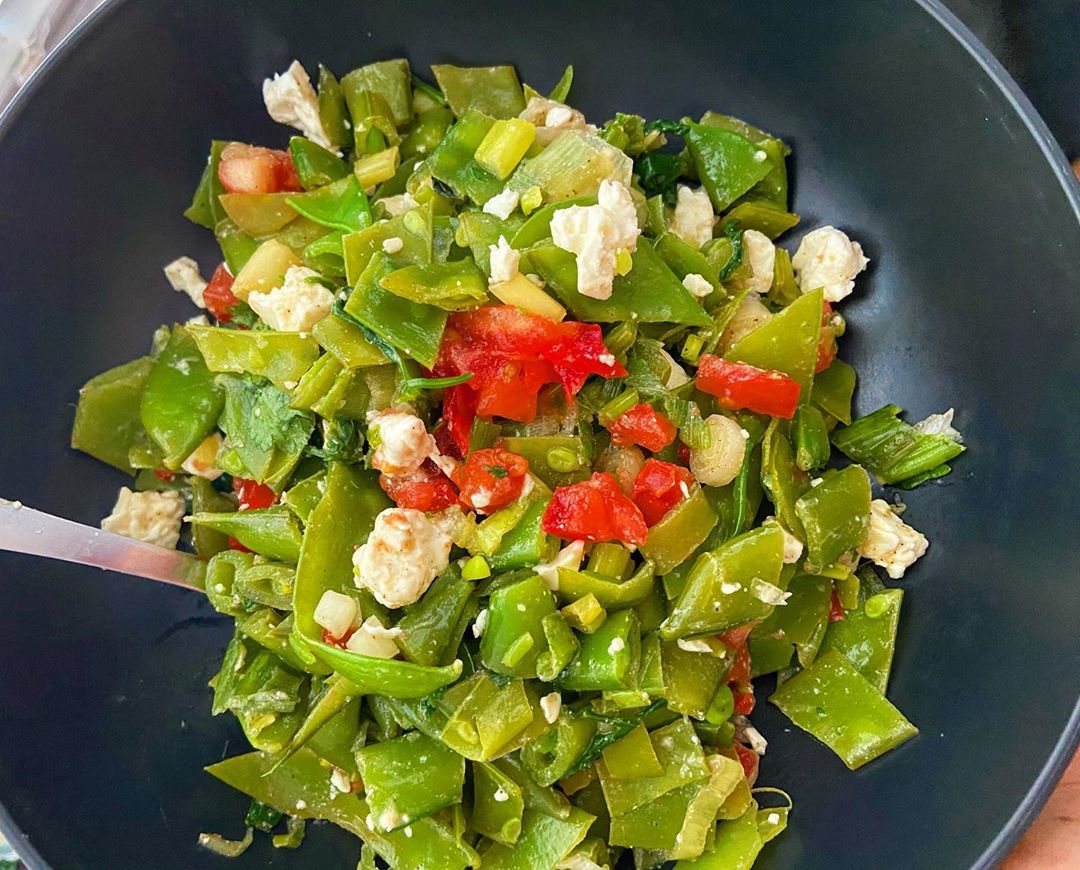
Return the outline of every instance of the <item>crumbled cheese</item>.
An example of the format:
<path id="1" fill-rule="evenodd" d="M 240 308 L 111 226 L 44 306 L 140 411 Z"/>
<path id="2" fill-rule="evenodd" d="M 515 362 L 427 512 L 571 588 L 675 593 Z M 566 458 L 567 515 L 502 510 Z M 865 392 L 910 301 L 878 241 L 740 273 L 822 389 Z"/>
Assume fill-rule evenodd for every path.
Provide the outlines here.
<path id="1" fill-rule="evenodd" d="M 397 656 L 399 651 L 397 646 L 393 639 L 392 629 L 386 629 L 377 617 L 371 616 L 366 619 L 349 638 L 346 644 L 346 649 L 359 654 L 378 658 L 391 659 Z"/>
<path id="2" fill-rule="evenodd" d="M 725 581 L 721 583 L 720 591 L 724 594 L 732 594 L 741 590 L 742 588 L 741 583 Z"/>
<path id="3" fill-rule="evenodd" d="M 490 198 L 483 206 L 483 212 L 489 214 L 493 215 L 503 220 L 507 220 L 517 207 L 519 203 L 519 193 L 506 187 L 501 193 Z"/>
<path id="4" fill-rule="evenodd" d="M 558 717 L 561 709 L 562 699 L 560 693 L 556 691 L 548 694 L 540 698 L 540 705 L 545 719 L 549 724 L 553 724 Z"/>
<path id="5" fill-rule="evenodd" d="M 488 618 L 488 610 L 485 608 L 479 611 L 476 617 L 471 629 L 473 637 L 478 639 L 481 638 L 486 627 Z"/>
<path id="6" fill-rule="evenodd" d="M 248 295 L 247 303 L 271 329 L 283 332 L 309 332 L 316 324 L 329 315 L 334 303 L 334 294 L 317 281 L 319 274 L 310 268 L 294 265 L 289 268 L 281 285 L 266 292 L 253 292 Z"/>
<path id="7" fill-rule="evenodd" d="M 670 231 L 697 250 L 711 239 L 716 219 L 709 196 L 703 188 L 694 189 L 684 185 L 679 185 L 677 192 L 676 204 Z"/>
<path id="8" fill-rule="evenodd" d="M 764 150 L 758 149 L 753 153 L 753 158 L 755 162 L 763 162 L 767 159 L 768 155 Z"/>
<path id="9" fill-rule="evenodd" d="M 704 639 L 687 639 L 681 638 L 677 640 L 678 648 L 689 652 L 712 654 L 713 650 L 712 646 Z"/>
<path id="10" fill-rule="evenodd" d="M 382 242 L 382 250 L 387 254 L 395 254 L 401 251 L 404 245 L 403 240 L 399 237 L 389 237 Z"/>
<path id="11" fill-rule="evenodd" d="M 664 386 L 669 390 L 675 389 L 688 383 L 690 379 L 686 371 L 682 367 L 666 350 L 661 347 L 660 353 L 668 364 L 669 371 L 665 379 Z"/>
<path id="12" fill-rule="evenodd" d="M 518 251 L 512 248 L 504 236 L 500 235 L 498 243 L 489 246 L 491 283 L 496 284 L 512 280 L 519 272 L 520 255 Z"/>
<path id="13" fill-rule="evenodd" d="M 381 813 L 378 822 L 380 828 L 384 831 L 388 832 L 393 830 L 405 819 L 392 805 Z"/>
<path id="14" fill-rule="evenodd" d="M 220 477 L 223 472 L 214 465 L 223 446 L 223 436 L 218 432 L 214 432 L 203 441 L 181 465 L 182 470 L 194 475 L 213 481 Z"/>
<path id="15" fill-rule="evenodd" d="M 750 588 L 750 592 L 752 596 L 766 604 L 777 606 L 785 606 L 792 593 L 786 592 L 775 585 L 759 578 L 755 577 L 751 579 Z"/>
<path id="16" fill-rule="evenodd" d="M 295 59 L 284 73 L 274 75 L 273 79 L 265 79 L 262 86 L 264 102 L 268 113 L 273 120 L 293 127 L 301 131 L 305 137 L 327 149 L 334 148 L 321 122 L 317 94 L 303 65 Z"/>
<path id="17" fill-rule="evenodd" d="M 606 299 L 610 297 L 615 274 L 617 253 L 621 250 L 635 251 L 640 230 L 635 206 L 627 187 L 617 181 L 605 180 L 599 185 L 598 204 L 593 206 L 572 206 L 556 211 L 551 220 L 552 239 L 555 245 L 576 255 L 578 292 L 591 298 Z"/>
<path id="18" fill-rule="evenodd" d="M 526 279 L 541 289 L 545 288 L 546 282 L 538 275 L 534 273 L 529 273 L 525 275 Z"/>
<path id="19" fill-rule="evenodd" d="M 412 413 L 394 408 L 388 408 L 376 414 L 369 423 L 369 433 L 376 433 L 378 446 L 371 457 L 371 466 L 391 476 L 404 475 L 416 472 L 427 458 L 439 453 L 434 437 L 428 433 L 423 421 Z"/>
<path id="20" fill-rule="evenodd" d="M 809 292 L 820 288 L 824 289 L 824 298 L 830 302 L 837 302 L 848 296 L 853 290 L 855 277 L 865 269 L 869 261 L 864 255 L 860 243 L 850 240 L 845 233 L 831 226 L 827 226 L 812 231 L 803 238 L 796 253 L 792 259 L 792 265 L 802 292 Z"/>
<path id="21" fill-rule="evenodd" d="M 709 295 L 713 291 L 713 287 L 709 281 L 703 276 L 697 273 L 689 273 L 683 277 L 682 285 L 696 298 L 702 298 Z"/>
<path id="22" fill-rule="evenodd" d="M 175 548 L 179 538 L 181 525 L 185 512 L 185 502 L 183 496 L 177 491 L 153 492 L 134 492 L 123 486 L 119 492 L 117 501 L 110 515 L 102 520 L 101 528 L 106 531 L 167 548 Z"/>
<path id="23" fill-rule="evenodd" d="M 595 133 L 596 127 L 587 123 L 584 114 L 560 102 L 534 95 L 519 116 L 536 126 L 536 142 L 543 146 L 549 144 L 561 133 L 568 130 L 577 130 Z"/>
<path id="24" fill-rule="evenodd" d="M 735 737 L 737 741 L 748 743 L 750 748 L 759 756 L 763 756 L 766 752 L 768 744 L 767 740 L 761 734 L 749 721 L 745 716 L 740 715 L 735 717 L 734 721 L 735 725 Z"/>
<path id="25" fill-rule="evenodd" d="M 614 637 L 611 641 L 608 647 L 608 654 L 614 655 L 624 650 L 625 648 L 625 643 L 621 637 Z"/>
<path id="26" fill-rule="evenodd" d="M 313 614 L 313 619 L 315 623 L 326 630 L 333 639 L 341 638 L 352 628 L 359 614 L 359 610 L 356 600 L 351 596 L 332 590 L 326 590 L 321 597 Z"/>
<path id="27" fill-rule="evenodd" d="M 614 366 L 616 362 L 616 358 L 611 353 L 606 353 L 604 354 L 600 354 L 597 358 L 600 363 L 606 366 Z"/>
<path id="28" fill-rule="evenodd" d="M 208 284 L 200 273 L 198 264 L 194 259 L 185 256 L 177 259 L 166 265 L 163 270 L 168 281 L 175 291 L 186 293 L 197 307 L 205 309 L 204 292 Z"/>
<path id="29" fill-rule="evenodd" d="M 803 551 L 803 543 L 783 526 L 779 522 L 774 516 L 770 515 L 763 520 L 763 524 L 773 524 L 780 528 L 783 535 L 783 564 L 795 564 L 801 556 Z"/>
<path id="30" fill-rule="evenodd" d="M 762 295 L 768 293 L 773 283 L 775 263 L 775 246 L 767 236 L 756 230 L 746 230 L 743 234 L 743 247 L 753 272 L 752 277 L 744 281 L 743 286 L 748 288 L 752 292 Z"/>
<path id="31" fill-rule="evenodd" d="M 927 435 L 940 435 L 958 443 L 962 443 L 962 434 L 951 425 L 954 417 L 954 408 L 949 408 L 946 412 L 939 414 L 932 414 L 923 420 L 915 424 L 914 428 L 921 433 Z"/>
<path id="32" fill-rule="evenodd" d="M 566 545 L 550 562 L 535 565 L 532 570 L 542 578 L 552 591 L 558 590 L 559 584 L 558 569 L 561 567 L 575 570 L 579 568 L 584 555 L 585 541 L 579 540 Z"/>
<path id="33" fill-rule="evenodd" d="M 198 315 L 187 319 L 185 322 L 185 326 L 209 326 L 210 322 L 206 315 Z"/>
<path id="34" fill-rule="evenodd" d="M 304 811 L 307 807 L 307 803 L 302 799 L 298 799 L 295 804 L 296 811 Z"/>
<path id="35" fill-rule="evenodd" d="M 509 800 L 509 795 L 502 787 L 498 787 L 493 794 L 493 800 L 500 803 L 505 802 Z"/>
<path id="36" fill-rule="evenodd" d="M 906 569 L 925 553 L 929 543 L 926 537 L 900 519 L 885 500 L 876 499 L 871 502 L 869 534 L 857 550 L 859 555 L 869 559 L 880 567 L 885 568 L 891 579 L 898 579 L 904 576 Z"/>
<path id="37" fill-rule="evenodd" d="M 343 794 L 349 794 L 352 790 L 352 783 L 347 773 L 340 768 L 334 766 L 331 772 L 330 781 L 332 789 Z"/>
<path id="38" fill-rule="evenodd" d="M 417 601 L 438 575 L 447 567 L 452 543 L 450 537 L 420 511 L 400 508 L 389 508 L 380 513 L 366 542 L 355 551 L 353 559 L 357 585 L 369 589 L 382 604 L 390 608 L 398 608 Z"/>
<path id="39" fill-rule="evenodd" d="M 388 214 L 392 217 L 400 216 L 413 209 L 418 207 L 419 204 L 413 196 L 408 193 L 386 197 L 376 200 L 376 204 L 382 204 Z"/>
<path id="40" fill-rule="evenodd" d="M 780 821 L 780 813 L 772 812 L 767 815 L 766 819 L 768 824 L 773 825 L 777 825 Z"/>

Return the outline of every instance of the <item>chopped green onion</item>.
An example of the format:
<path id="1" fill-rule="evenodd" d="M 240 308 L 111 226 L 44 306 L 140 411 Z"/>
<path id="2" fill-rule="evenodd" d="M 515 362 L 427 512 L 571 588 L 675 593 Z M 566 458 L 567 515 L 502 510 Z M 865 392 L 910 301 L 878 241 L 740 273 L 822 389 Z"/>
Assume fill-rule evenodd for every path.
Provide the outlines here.
<path id="1" fill-rule="evenodd" d="M 536 135 L 536 127 L 529 122 L 519 118 L 512 118 L 504 120 L 496 120 L 486 134 L 476 150 L 474 157 L 477 163 L 501 180 L 507 178 L 513 171 L 532 145 Z"/>
<path id="2" fill-rule="evenodd" d="M 236 858 L 243 854 L 251 845 L 253 841 L 253 829 L 248 827 L 242 840 L 229 840 L 216 833 L 200 833 L 198 839 L 199 845 L 219 855 L 229 858 Z"/>
<path id="3" fill-rule="evenodd" d="M 562 473 L 568 473 L 576 470 L 582 466 L 582 459 L 573 451 L 565 447 L 553 447 L 547 451 L 545 459 L 552 470 Z"/>
<path id="4" fill-rule="evenodd" d="M 399 149 L 396 145 L 378 152 L 363 157 L 356 161 L 353 168 L 362 188 L 367 190 L 394 177 L 400 164 L 400 154 Z"/>
<path id="5" fill-rule="evenodd" d="M 491 571 L 489 565 L 482 555 L 476 555 L 467 560 L 462 569 L 462 578 L 471 581 L 485 579 L 491 576 Z"/>
<path id="6" fill-rule="evenodd" d="M 631 389 L 624 392 L 610 401 L 601 408 L 598 416 L 602 425 L 607 426 L 639 402 L 639 395 L 637 391 Z"/>
<path id="7" fill-rule="evenodd" d="M 272 845 L 276 848 L 296 849 L 302 845 L 306 831 L 306 823 L 304 819 L 289 817 L 286 822 L 287 829 L 285 833 L 277 834 L 272 837 Z"/>
<path id="8" fill-rule="evenodd" d="M 696 363 L 699 358 L 704 346 L 704 339 L 700 334 L 692 333 L 686 337 L 680 354 L 681 358 L 690 363 Z"/>
<path id="9" fill-rule="evenodd" d="M 520 206 L 524 215 L 528 216 L 532 212 L 541 206 L 543 202 L 543 195 L 540 186 L 532 186 L 521 195 L 520 200 Z"/>
<path id="10" fill-rule="evenodd" d="M 622 321 L 611 328 L 604 337 L 604 344 L 613 355 L 620 357 L 627 352 L 637 339 L 638 325 L 636 321 Z"/>

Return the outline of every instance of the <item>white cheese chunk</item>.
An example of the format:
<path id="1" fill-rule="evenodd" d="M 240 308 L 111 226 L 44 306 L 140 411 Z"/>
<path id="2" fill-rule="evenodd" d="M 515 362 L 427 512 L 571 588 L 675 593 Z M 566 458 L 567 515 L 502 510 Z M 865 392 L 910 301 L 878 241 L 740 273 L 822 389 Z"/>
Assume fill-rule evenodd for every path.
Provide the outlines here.
<path id="1" fill-rule="evenodd" d="M 380 603 L 390 608 L 402 607 L 418 600 L 434 580 L 448 565 L 452 540 L 422 513 L 413 509 L 389 508 L 379 513 L 367 542 L 356 550 L 353 559 L 357 585 L 369 589 Z"/>
<path id="2" fill-rule="evenodd" d="M 334 301 L 334 294 L 319 282 L 320 274 L 304 266 L 290 266 L 281 285 L 267 292 L 250 292 L 246 301 L 259 317 L 273 330 L 284 332 L 308 332 L 320 321 L 330 314 Z"/>
<path id="3" fill-rule="evenodd" d="M 519 252 L 511 247 L 504 236 L 500 235 L 498 243 L 489 246 L 491 283 L 495 284 L 510 281 L 519 273 L 520 256 Z"/>
<path id="4" fill-rule="evenodd" d="M 768 293 L 773 283 L 775 263 L 775 247 L 770 239 L 762 233 L 756 230 L 746 230 L 743 234 L 743 246 L 753 273 L 752 277 L 745 280 L 744 285 L 754 293 L 762 295 Z"/>
<path id="5" fill-rule="evenodd" d="M 677 190 L 677 199 L 670 231 L 695 248 L 699 248 L 711 239 L 716 219 L 709 196 L 703 188 L 694 189 L 681 184 Z"/>
<path id="6" fill-rule="evenodd" d="M 532 570 L 541 577 L 551 590 L 557 590 L 559 586 L 558 568 L 562 567 L 576 570 L 580 567 L 584 554 L 585 541 L 579 540 L 570 543 L 559 551 L 557 555 L 549 562 L 535 565 Z"/>
<path id="7" fill-rule="evenodd" d="M 572 206 L 556 211 L 551 220 L 552 239 L 555 245 L 576 255 L 578 292 L 591 298 L 606 299 L 611 295 L 616 266 L 616 256 L 620 250 L 635 251 L 640 230 L 636 210 L 628 188 L 619 182 L 605 180 L 599 185 L 598 204 L 593 206 Z"/>
<path id="8" fill-rule="evenodd" d="M 855 277 L 865 269 L 869 261 L 864 255 L 859 243 L 851 240 L 845 233 L 831 226 L 825 226 L 808 233 L 802 240 L 791 262 L 800 288 L 804 293 L 821 288 L 827 301 L 837 302 L 847 297 L 853 290 Z"/>
<path id="9" fill-rule="evenodd" d="M 420 205 L 410 193 L 403 194 L 381 198 L 375 201 L 376 204 L 382 204 L 388 214 L 392 217 L 400 216 Z"/>
<path id="10" fill-rule="evenodd" d="M 682 284 L 691 294 L 697 298 L 702 298 L 708 295 L 713 291 L 713 287 L 709 281 L 703 276 L 697 273 L 689 273 L 682 279 Z"/>
<path id="11" fill-rule="evenodd" d="M 903 521 L 882 498 L 871 501 L 870 524 L 868 536 L 857 549 L 859 555 L 869 559 L 880 567 L 884 568 L 892 579 L 902 578 L 907 568 L 925 553 L 929 543 L 926 537 Z"/>
<path id="12" fill-rule="evenodd" d="M 184 497 L 177 491 L 153 492 L 135 492 L 123 486 L 119 492 L 117 501 L 110 515 L 102 520 L 101 528 L 106 531 L 167 548 L 175 548 L 179 538 L 181 525 L 185 512 Z"/>
<path id="13" fill-rule="evenodd" d="M 519 202 L 519 193 L 506 187 L 501 193 L 489 199 L 483 206 L 483 212 L 490 214 L 504 220 L 508 219 L 518 206 Z"/>
<path id="14" fill-rule="evenodd" d="M 932 414 L 923 420 L 915 424 L 914 428 L 921 433 L 927 435 L 940 435 L 958 443 L 962 443 L 962 434 L 951 425 L 954 417 L 954 408 L 950 408 L 942 414 Z"/>
<path id="15" fill-rule="evenodd" d="M 377 444 L 371 459 L 371 466 L 389 475 L 401 475 L 415 473 L 426 459 L 439 453 L 435 440 L 427 431 L 424 422 L 413 414 L 400 409 L 388 408 L 376 414 L 369 423 L 369 434 Z"/>
<path id="16" fill-rule="evenodd" d="M 167 279 L 174 290 L 186 293 L 197 307 L 205 309 L 206 305 L 203 296 L 207 283 L 200 273 L 198 264 L 194 259 L 185 256 L 177 259 L 166 265 L 163 270 Z"/>
<path id="17" fill-rule="evenodd" d="M 305 137 L 327 149 L 334 149 L 321 122 L 317 94 L 303 65 L 295 59 L 285 72 L 264 80 L 262 87 L 264 101 L 268 113 L 273 120 L 299 130 Z"/>

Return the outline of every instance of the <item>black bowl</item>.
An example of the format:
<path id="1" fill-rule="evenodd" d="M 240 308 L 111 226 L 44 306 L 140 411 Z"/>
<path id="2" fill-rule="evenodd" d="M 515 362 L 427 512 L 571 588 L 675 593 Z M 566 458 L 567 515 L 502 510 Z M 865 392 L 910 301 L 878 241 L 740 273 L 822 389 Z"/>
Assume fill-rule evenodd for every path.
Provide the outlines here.
<path id="1" fill-rule="evenodd" d="M 160 265 L 183 253 L 215 263 L 214 240 L 181 217 L 213 136 L 283 145 L 289 132 L 264 116 L 258 84 L 295 57 L 342 71 L 371 60 L 406 54 L 420 71 L 434 61 L 515 62 L 527 80 L 546 88 L 569 61 L 576 65 L 573 101 L 595 120 L 619 110 L 669 117 L 717 108 L 776 131 L 795 147 L 795 204 L 806 228 L 835 222 L 863 242 L 874 264 L 844 312 L 851 326 L 843 353 L 860 370 L 859 411 L 894 400 L 917 418 L 953 405 L 970 448 L 950 477 L 905 496 L 913 523 L 930 536 L 932 549 L 902 584 L 909 591 L 890 696 L 922 730 L 919 738 L 856 773 L 765 704 L 755 720 L 771 741 L 762 778 L 792 791 L 793 827 L 767 849 L 762 862 L 775 867 L 987 868 L 1005 852 L 1040 806 L 1077 742 L 1080 603 L 1073 508 L 1080 467 L 1076 430 L 1080 365 L 1080 197 L 1044 125 L 1001 68 L 951 15 L 934 2 L 713 3 L 394 3 L 119 0 L 106 6 L 49 61 L 0 123 L 0 308 L 1 494 L 92 524 L 109 511 L 121 476 L 66 448 L 76 388 L 92 374 L 145 352 L 153 327 L 192 312 L 161 278 Z M 195 847 L 201 829 L 238 835 L 246 800 L 201 772 L 201 767 L 243 747 L 238 729 L 225 718 L 210 719 L 207 684 L 231 629 L 196 595 L 80 568 L 7 555 L 0 559 L 0 786 L 2 827 L 32 867 L 222 867 L 221 860 Z M 356 840 L 327 826 L 313 831 L 301 852 L 282 854 L 261 843 L 232 866 L 352 867 Z"/>

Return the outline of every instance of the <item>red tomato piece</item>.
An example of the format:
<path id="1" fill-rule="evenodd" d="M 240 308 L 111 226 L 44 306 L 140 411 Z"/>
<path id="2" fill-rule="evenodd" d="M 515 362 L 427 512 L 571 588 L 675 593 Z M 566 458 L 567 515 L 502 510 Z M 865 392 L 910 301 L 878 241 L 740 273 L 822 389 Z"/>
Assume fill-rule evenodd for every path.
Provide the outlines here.
<path id="1" fill-rule="evenodd" d="M 734 713 L 741 715 L 749 715 L 753 710 L 755 706 L 755 697 L 752 690 L 748 692 L 738 691 L 733 692 L 734 702 Z"/>
<path id="2" fill-rule="evenodd" d="M 742 766 L 746 777 L 752 786 L 757 777 L 759 765 L 759 757 L 756 752 L 736 742 L 734 746 L 738 759 Z"/>
<path id="3" fill-rule="evenodd" d="M 631 498 L 641 511 L 647 525 L 651 527 L 658 522 L 685 497 L 694 481 L 692 473 L 687 469 L 675 464 L 650 458 L 645 463 L 635 480 L 631 494 Z"/>
<path id="4" fill-rule="evenodd" d="M 233 491 L 236 493 L 240 510 L 248 510 L 266 508 L 276 503 L 278 496 L 270 487 L 252 480 L 233 477 Z"/>
<path id="5" fill-rule="evenodd" d="M 243 553 L 250 553 L 254 552 L 242 544 L 233 536 L 228 536 L 228 548 Z"/>
<path id="6" fill-rule="evenodd" d="M 226 146 L 222 152 L 218 168 L 218 178 L 222 185 L 229 193 L 248 194 L 262 194 L 299 191 L 303 190 L 291 158 L 287 152 L 234 142 Z"/>
<path id="7" fill-rule="evenodd" d="M 746 409 L 754 412 L 784 419 L 792 419 L 798 406 L 800 391 L 799 383 L 782 372 L 762 369 L 743 363 L 731 362 L 712 355 L 703 355 L 700 359 L 695 383 L 698 389 L 717 398 L 721 407 L 730 410 Z"/>
<path id="8" fill-rule="evenodd" d="M 438 511 L 458 502 L 458 492 L 453 483 L 432 460 L 428 459 L 414 473 L 401 475 L 380 474 L 379 483 L 382 488 L 398 507 L 415 509 L 423 512 Z"/>
<path id="9" fill-rule="evenodd" d="M 728 676 L 727 682 L 738 686 L 740 691 L 747 691 L 752 693 L 752 686 L 750 682 L 752 671 L 752 665 L 747 643 L 748 636 L 759 621 L 752 621 L 721 633 L 718 636 L 723 643 L 735 653 L 735 661 L 731 671 Z"/>
<path id="10" fill-rule="evenodd" d="M 170 482 L 176 477 L 175 473 L 166 469 L 158 469 L 153 472 L 154 476 L 162 482 Z"/>
<path id="11" fill-rule="evenodd" d="M 324 644 L 342 649 L 345 649 L 348 641 L 357 629 L 355 628 L 349 628 L 343 636 L 339 638 L 334 638 L 327 629 L 323 629 L 321 639 Z"/>
<path id="12" fill-rule="evenodd" d="M 537 394 L 543 385 L 560 382 L 568 399 L 573 397 L 591 374 L 607 377 L 625 377 L 626 371 L 605 348 L 599 326 L 570 321 L 559 323 L 525 312 L 513 306 L 493 305 L 450 315 L 434 371 L 439 378 L 472 372 L 472 380 L 456 389 L 473 396 L 474 412 L 486 417 L 497 416 L 529 423 L 536 415 Z M 454 441 L 465 451 L 464 440 L 460 434 L 465 427 L 458 424 Z M 464 407 L 463 399 L 455 397 L 459 413 Z"/>
<path id="13" fill-rule="evenodd" d="M 646 403 L 638 403 L 622 414 L 607 427 L 616 446 L 638 445 L 652 452 L 658 452 L 673 442 L 677 433 L 675 426 L 666 418 Z"/>
<path id="14" fill-rule="evenodd" d="M 232 308 L 240 302 L 232 291 L 234 278 L 229 272 L 226 266 L 223 262 L 215 270 L 203 294 L 204 303 L 213 316 L 222 323 L 229 323 L 232 318 Z"/>
<path id="15" fill-rule="evenodd" d="M 460 490 L 460 502 L 467 509 L 490 514 L 514 501 L 521 495 L 529 468 L 528 459 L 499 446 L 476 451 L 469 455 L 467 461 L 452 472 L 452 478 Z"/>
<path id="16" fill-rule="evenodd" d="M 829 617 L 829 623 L 841 621 L 846 618 L 846 612 L 841 602 L 837 591 L 833 589 Z"/>
<path id="17" fill-rule="evenodd" d="M 832 322 L 834 313 L 829 301 L 823 301 L 823 307 L 821 329 L 815 368 L 815 374 L 823 371 L 830 366 L 837 353 L 836 328 Z"/>
<path id="18" fill-rule="evenodd" d="M 477 401 L 474 391 L 466 384 L 450 387 L 445 391 L 442 410 L 442 424 L 436 431 L 435 436 L 438 444 L 440 440 L 440 432 L 444 430 L 456 449 L 456 458 L 463 458 L 468 452 L 472 427 L 477 411 Z M 439 446 L 442 452 L 447 452 L 440 442 Z"/>
<path id="19" fill-rule="evenodd" d="M 556 489 L 543 517 L 542 524 L 545 532 L 567 540 L 582 540 L 595 542 L 620 541 L 627 544 L 642 545 L 647 538 L 647 526 L 640 510 L 620 489 L 614 477 L 609 472 L 593 473 L 589 480 Z"/>

